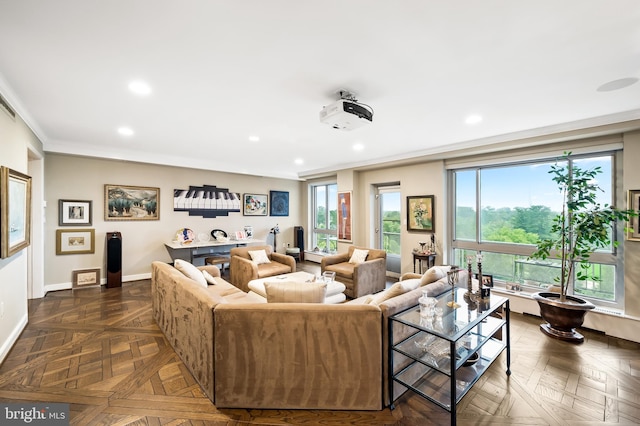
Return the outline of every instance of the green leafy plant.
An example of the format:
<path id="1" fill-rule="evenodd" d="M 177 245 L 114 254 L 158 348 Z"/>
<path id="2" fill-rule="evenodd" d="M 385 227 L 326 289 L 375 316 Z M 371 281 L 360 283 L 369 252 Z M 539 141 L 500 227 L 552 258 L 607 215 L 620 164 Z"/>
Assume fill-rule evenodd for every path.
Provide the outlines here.
<path id="1" fill-rule="evenodd" d="M 561 213 L 553 219 L 550 237 L 538 241 L 536 251 L 529 256 L 533 259 L 546 259 L 551 256 L 559 257 L 561 264 L 561 274 L 556 278 L 561 290 L 560 302 L 566 301 L 567 287 L 574 274 L 574 268 L 577 263 L 580 267 L 575 274 L 578 281 L 589 278 L 588 272 L 590 255 L 598 249 L 608 247 L 612 244 L 612 228 L 617 221 L 624 222 L 627 231 L 626 224 L 630 218 L 638 214 L 632 210 L 621 210 L 607 204 L 602 205 L 597 202 L 597 193 L 603 190 L 597 185 L 596 176 L 602 172 L 601 167 L 583 169 L 568 161 L 572 152 L 564 152 L 564 156 L 552 166 L 550 171 L 562 194 L 563 205 Z M 613 246 L 617 247 L 620 242 L 613 240 Z"/>

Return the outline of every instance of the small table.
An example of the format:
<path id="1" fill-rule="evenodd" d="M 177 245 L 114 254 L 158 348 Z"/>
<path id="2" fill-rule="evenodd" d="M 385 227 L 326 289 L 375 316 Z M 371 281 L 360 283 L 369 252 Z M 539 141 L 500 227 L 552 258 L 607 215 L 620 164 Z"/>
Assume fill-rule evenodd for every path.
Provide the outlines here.
<path id="1" fill-rule="evenodd" d="M 303 282 L 312 280 L 315 276 L 310 273 L 300 271 L 292 273 L 278 275 L 249 281 L 248 286 L 251 292 L 266 299 L 267 296 L 264 287 L 264 282 L 290 281 Z M 346 286 L 342 283 L 335 280 L 327 285 L 327 289 L 324 301 L 325 304 L 336 304 L 344 302 L 347 299 L 344 293 Z"/>
<path id="2" fill-rule="evenodd" d="M 413 252 L 413 263 L 414 261 L 413 270 L 416 274 L 416 261 L 420 262 L 419 263 L 419 273 L 421 274 L 423 273 L 422 266 L 422 261 L 427 261 L 427 269 L 431 268 L 431 267 L 435 266 L 435 262 L 436 256 L 435 254 L 425 254 Z"/>
<path id="3" fill-rule="evenodd" d="M 473 304 L 465 300 L 466 289 L 457 288 L 452 292 L 448 291 L 437 297 L 437 306 L 443 309 L 442 317 L 429 319 L 421 316 L 419 305 L 389 317 L 389 376 L 390 408 L 393 409 L 396 396 L 394 392 L 394 382 L 400 383 L 409 390 L 438 405 L 451 413 L 451 426 L 456 425 L 456 405 L 502 352 L 506 349 L 506 374 L 510 376 L 510 314 L 509 299 L 491 293 L 490 299 Z M 448 306 L 448 302 L 452 301 L 452 297 L 459 307 L 455 308 Z M 498 318 L 491 314 L 502 312 L 505 316 Z"/>

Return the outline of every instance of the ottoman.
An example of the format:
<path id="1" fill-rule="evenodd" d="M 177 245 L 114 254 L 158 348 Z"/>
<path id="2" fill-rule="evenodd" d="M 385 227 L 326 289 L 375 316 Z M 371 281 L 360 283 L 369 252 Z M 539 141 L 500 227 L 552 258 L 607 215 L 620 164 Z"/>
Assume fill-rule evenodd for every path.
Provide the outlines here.
<path id="1" fill-rule="evenodd" d="M 315 277 L 313 274 L 305 272 L 296 272 L 253 280 L 248 283 L 248 286 L 250 290 L 249 294 L 253 294 L 262 297 L 266 300 L 266 294 L 264 286 L 264 282 L 276 282 L 280 280 L 284 281 L 311 282 Z M 335 281 L 327 285 L 327 290 L 323 304 L 334 304 L 341 303 L 347 299 L 343 292 L 346 289 L 345 284 Z"/>

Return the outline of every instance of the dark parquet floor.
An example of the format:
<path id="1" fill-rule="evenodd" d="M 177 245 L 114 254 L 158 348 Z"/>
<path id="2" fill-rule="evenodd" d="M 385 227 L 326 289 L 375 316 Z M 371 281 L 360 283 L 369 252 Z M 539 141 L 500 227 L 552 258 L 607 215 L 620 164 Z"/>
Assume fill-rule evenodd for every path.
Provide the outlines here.
<path id="1" fill-rule="evenodd" d="M 398 400 L 395 409 L 372 412 L 305 410 L 237 410 L 217 409 L 206 397 L 159 330 L 152 317 L 149 280 L 124 283 L 122 289 L 95 288 L 49 292 L 45 298 L 29 301 L 29 324 L 0 367 L 0 402 L 60 402 L 70 404 L 71 425 L 321 425 L 445 425 L 449 423 L 448 413 L 412 394 L 406 394 Z M 506 377 L 504 354 L 489 369 L 458 405 L 458 425 L 563 425 L 640 424 L 640 345 L 586 330 L 584 344 L 577 346 L 549 338 L 538 331 L 539 318 L 512 314 L 512 376 Z"/>

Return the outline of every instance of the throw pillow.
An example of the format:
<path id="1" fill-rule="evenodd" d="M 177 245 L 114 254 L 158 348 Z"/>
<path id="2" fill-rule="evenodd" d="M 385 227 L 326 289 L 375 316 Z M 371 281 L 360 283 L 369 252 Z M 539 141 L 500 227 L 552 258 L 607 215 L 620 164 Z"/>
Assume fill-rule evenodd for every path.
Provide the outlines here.
<path id="1" fill-rule="evenodd" d="M 447 276 L 447 272 L 452 268 L 448 265 L 446 266 L 434 266 L 426 271 L 421 278 L 420 285 L 423 286 L 434 282 Z"/>
<path id="2" fill-rule="evenodd" d="M 357 264 L 364 263 L 368 255 L 369 251 L 369 250 L 358 249 L 354 249 L 354 250 L 351 257 L 349 261 L 349 263 L 353 264 Z"/>
<path id="3" fill-rule="evenodd" d="M 264 249 L 261 250 L 249 251 L 248 252 L 249 254 L 253 262 L 254 262 L 259 265 L 259 264 L 263 264 L 270 263 L 270 261 Z"/>
<path id="4" fill-rule="evenodd" d="M 374 295 L 368 303 L 374 305 L 378 305 L 392 298 L 408 292 L 414 290 L 419 287 L 420 281 L 419 279 L 407 279 L 409 280 L 400 281 L 394 284 L 389 288 L 385 290 Z"/>
<path id="5" fill-rule="evenodd" d="M 202 274 L 209 285 L 215 285 L 216 283 L 215 279 L 210 273 L 203 269 Z"/>
<path id="6" fill-rule="evenodd" d="M 279 281 L 281 282 L 265 282 L 264 285 L 268 303 L 323 303 L 326 295 L 326 290 L 327 284 L 318 282 L 309 283 L 305 282 Z"/>
<path id="7" fill-rule="evenodd" d="M 196 267 L 190 263 L 181 259 L 176 259 L 174 262 L 174 267 L 186 276 L 202 286 L 206 288 L 207 286 L 207 282 L 202 272 Z"/>

